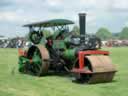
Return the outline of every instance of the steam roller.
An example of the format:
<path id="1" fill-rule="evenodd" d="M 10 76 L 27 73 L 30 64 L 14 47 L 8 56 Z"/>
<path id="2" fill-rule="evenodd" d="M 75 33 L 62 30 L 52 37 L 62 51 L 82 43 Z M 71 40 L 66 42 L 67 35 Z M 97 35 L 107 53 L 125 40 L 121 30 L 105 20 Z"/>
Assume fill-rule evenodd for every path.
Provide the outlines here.
<path id="1" fill-rule="evenodd" d="M 64 19 L 56 19 L 40 22 L 33 23 L 24 25 L 24 27 L 28 27 L 30 31 L 29 33 L 28 40 L 30 41 L 30 45 L 27 50 L 25 49 L 18 49 L 19 55 L 19 72 L 36 76 L 42 76 L 47 75 L 52 72 L 56 74 L 56 73 L 60 73 L 73 74 L 74 78 L 76 78 L 72 81 L 83 83 L 94 83 L 111 82 L 113 79 L 116 72 L 116 68 L 115 67 L 112 63 L 110 58 L 109 57 L 110 52 L 101 50 L 101 42 L 100 38 L 99 38 L 94 35 L 87 35 L 85 31 L 85 25 L 86 17 L 85 19 L 86 14 L 84 13 L 80 13 L 79 16 L 80 31 L 80 35 L 74 35 L 74 32 L 70 32 L 69 30 L 69 26 L 66 25 L 74 24 L 74 22 L 70 20 Z M 48 28 L 50 27 L 54 30 L 52 35 L 46 36 L 44 35 L 47 31 L 45 33 L 44 28 Z M 38 30 L 34 30 L 37 29 L 38 27 Z"/>

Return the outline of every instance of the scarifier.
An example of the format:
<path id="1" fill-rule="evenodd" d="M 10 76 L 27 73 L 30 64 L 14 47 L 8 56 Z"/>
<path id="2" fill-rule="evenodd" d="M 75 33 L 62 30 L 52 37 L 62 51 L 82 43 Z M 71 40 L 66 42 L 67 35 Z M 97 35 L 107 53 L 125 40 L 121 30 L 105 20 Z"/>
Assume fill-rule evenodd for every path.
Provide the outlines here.
<path id="1" fill-rule="evenodd" d="M 77 35 L 72 32 L 69 31 L 69 25 L 74 24 L 74 22 L 70 20 L 64 19 L 55 19 L 42 22 L 38 22 L 24 25 L 24 27 L 28 27 L 30 31 L 29 34 L 29 40 L 32 44 L 31 45 L 27 50 L 19 49 L 19 72 L 23 73 L 30 74 L 37 76 L 42 76 L 52 72 L 57 73 L 72 73 L 75 78 L 75 81 L 78 82 L 85 83 L 83 82 L 90 83 L 95 83 L 108 82 L 112 81 L 116 71 L 115 67 L 112 63 L 109 57 L 109 53 L 110 52 L 101 50 L 101 42 L 100 38 L 99 38 L 94 35 L 90 35 L 86 34 L 86 30 L 85 26 L 86 20 L 86 14 L 84 13 L 80 13 L 79 16 L 80 31 L 80 35 Z M 53 34 L 48 35 L 48 30 L 45 29 L 50 28 L 54 31 L 52 31 Z"/>

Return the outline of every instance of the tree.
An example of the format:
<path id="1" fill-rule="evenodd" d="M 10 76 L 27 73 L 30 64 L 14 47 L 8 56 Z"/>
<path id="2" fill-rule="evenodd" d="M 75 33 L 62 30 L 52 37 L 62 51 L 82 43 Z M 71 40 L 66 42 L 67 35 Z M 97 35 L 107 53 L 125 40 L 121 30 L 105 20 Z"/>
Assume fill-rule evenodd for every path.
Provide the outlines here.
<path id="1" fill-rule="evenodd" d="M 72 32 L 76 35 L 79 35 L 80 34 L 80 30 L 78 26 L 76 25 L 72 28 Z"/>
<path id="2" fill-rule="evenodd" d="M 128 39 L 128 27 L 124 27 L 119 35 L 120 39 Z"/>
<path id="3" fill-rule="evenodd" d="M 96 36 L 100 38 L 102 39 L 100 40 L 104 40 L 111 39 L 112 38 L 112 34 L 108 29 L 104 28 L 100 28 L 96 33 Z"/>

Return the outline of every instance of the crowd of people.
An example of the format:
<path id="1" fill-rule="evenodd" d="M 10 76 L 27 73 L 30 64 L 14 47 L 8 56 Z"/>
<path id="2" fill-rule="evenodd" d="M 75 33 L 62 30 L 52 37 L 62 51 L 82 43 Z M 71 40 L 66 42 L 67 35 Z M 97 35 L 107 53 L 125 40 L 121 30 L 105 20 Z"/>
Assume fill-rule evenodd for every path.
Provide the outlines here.
<path id="1" fill-rule="evenodd" d="M 107 41 L 102 41 L 102 46 L 105 47 L 123 47 L 128 46 L 128 40 L 105 40 Z"/>
<path id="2" fill-rule="evenodd" d="M 23 48 L 25 46 L 26 42 L 27 41 L 23 38 L 15 37 L 17 38 L 6 39 L 0 40 L 0 48 Z"/>

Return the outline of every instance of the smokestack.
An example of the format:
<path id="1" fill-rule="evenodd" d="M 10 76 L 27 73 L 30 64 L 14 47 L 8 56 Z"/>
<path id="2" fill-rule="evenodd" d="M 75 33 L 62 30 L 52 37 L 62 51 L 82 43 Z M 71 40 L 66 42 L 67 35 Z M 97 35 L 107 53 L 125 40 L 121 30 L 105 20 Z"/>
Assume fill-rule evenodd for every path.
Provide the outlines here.
<path id="1" fill-rule="evenodd" d="M 79 13 L 79 21 L 80 31 L 80 35 L 83 37 L 81 38 L 83 42 L 84 38 L 84 37 L 86 33 L 86 25 L 85 27 L 86 23 L 86 13 Z"/>

